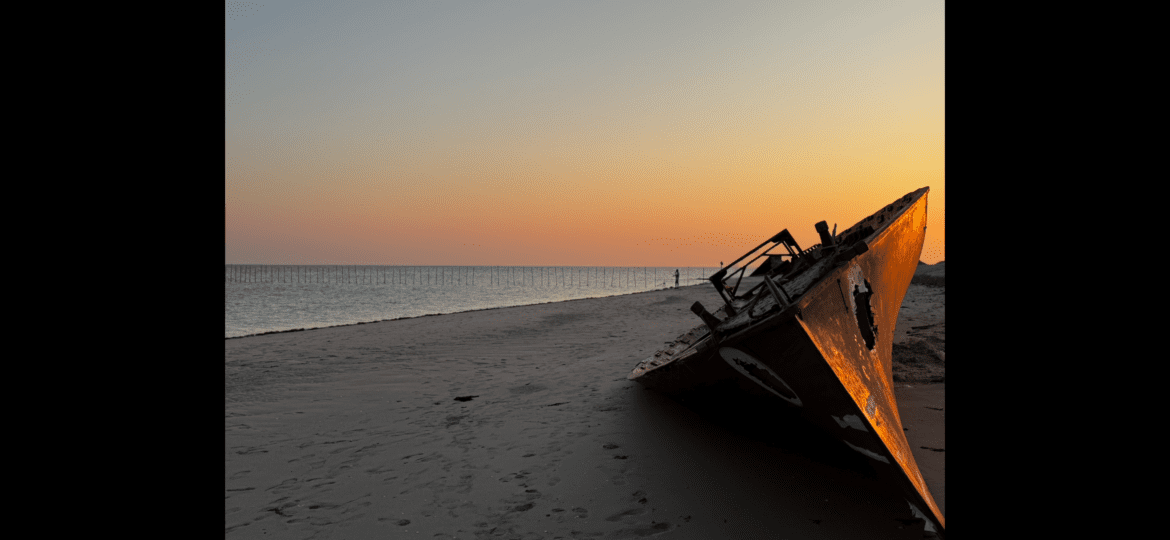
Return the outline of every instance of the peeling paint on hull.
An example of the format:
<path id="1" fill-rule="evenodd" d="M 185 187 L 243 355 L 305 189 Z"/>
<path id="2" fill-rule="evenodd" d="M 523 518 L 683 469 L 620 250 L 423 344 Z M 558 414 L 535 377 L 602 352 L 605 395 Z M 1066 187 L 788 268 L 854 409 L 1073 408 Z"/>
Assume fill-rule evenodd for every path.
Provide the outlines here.
<path id="1" fill-rule="evenodd" d="M 682 349 L 677 343 L 639 364 L 628 378 L 668 394 L 677 395 L 732 381 L 747 393 L 778 398 L 788 405 L 799 405 L 802 416 L 873 460 L 874 469 L 889 483 L 898 487 L 926 522 L 926 530 L 944 536 L 945 521 L 927 488 L 904 436 L 893 390 L 892 369 L 892 343 L 898 312 L 916 268 L 924 241 L 928 187 L 903 197 L 840 235 L 873 227 L 872 234 L 853 234 L 869 248 L 845 260 L 825 257 L 809 266 L 807 272 L 818 272 L 812 285 L 793 291 L 794 301 L 783 309 L 758 309 L 762 301 L 732 317 L 715 313 L 722 322 L 713 332 L 701 325 L 687 335 L 704 334 Z"/>
<path id="2" fill-rule="evenodd" d="M 858 416 L 854 415 L 845 415 L 843 419 L 836 416 L 831 416 L 838 424 L 841 428 L 848 427 L 867 432 L 868 430 Z"/>
<path id="3" fill-rule="evenodd" d="M 886 457 L 875 452 L 855 445 L 846 440 L 845 444 L 855 451 L 870 458 L 883 463 L 888 464 L 890 463 Z"/>

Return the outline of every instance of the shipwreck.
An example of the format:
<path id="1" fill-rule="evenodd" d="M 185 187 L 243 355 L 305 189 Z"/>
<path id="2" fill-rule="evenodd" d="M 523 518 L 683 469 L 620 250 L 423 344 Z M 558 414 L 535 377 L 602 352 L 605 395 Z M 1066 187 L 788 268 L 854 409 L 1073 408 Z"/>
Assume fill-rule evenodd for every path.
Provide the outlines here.
<path id="1" fill-rule="evenodd" d="M 703 322 L 636 365 L 627 378 L 669 395 L 682 396 L 719 386 L 763 397 L 799 409 L 800 415 L 867 457 L 880 476 L 900 490 L 915 517 L 925 521 L 924 530 L 943 538 L 946 523 L 921 475 L 903 431 L 893 389 L 892 344 L 898 313 L 921 255 L 926 227 L 928 186 L 907 194 L 838 234 L 823 221 L 815 225 L 821 243 L 802 249 L 786 228 L 709 278 L 724 303 L 711 313 L 698 301 L 690 308 Z"/>

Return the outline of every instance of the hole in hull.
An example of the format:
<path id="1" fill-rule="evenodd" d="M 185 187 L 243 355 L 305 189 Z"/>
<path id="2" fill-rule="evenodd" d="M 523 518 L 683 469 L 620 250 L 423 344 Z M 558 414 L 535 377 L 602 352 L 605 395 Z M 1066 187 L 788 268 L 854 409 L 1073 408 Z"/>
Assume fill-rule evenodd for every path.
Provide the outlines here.
<path id="1" fill-rule="evenodd" d="M 863 280 L 864 286 L 854 285 L 853 295 L 856 319 L 861 333 L 866 345 L 869 350 L 873 350 L 875 345 L 875 337 L 877 332 L 877 328 L 874 322 L 873 310 L 870 302 L 873 292 L 868 280 Z"/>

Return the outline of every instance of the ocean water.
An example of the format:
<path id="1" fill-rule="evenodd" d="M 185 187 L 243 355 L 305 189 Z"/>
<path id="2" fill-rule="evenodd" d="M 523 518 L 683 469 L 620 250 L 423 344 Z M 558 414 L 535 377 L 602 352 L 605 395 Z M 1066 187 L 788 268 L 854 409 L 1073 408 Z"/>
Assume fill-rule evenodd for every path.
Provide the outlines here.
<path id="1" fill-rule="evenodd" d="M 673 287 L 675 267 L 500 267 L 432 266 L 225 265 L 225 337 L 236 337 L 276 331 L 315 328 L 417 316 L 624 294 Z M 679 267 L 679 286 L 699 284 L 719 268 Z"/>

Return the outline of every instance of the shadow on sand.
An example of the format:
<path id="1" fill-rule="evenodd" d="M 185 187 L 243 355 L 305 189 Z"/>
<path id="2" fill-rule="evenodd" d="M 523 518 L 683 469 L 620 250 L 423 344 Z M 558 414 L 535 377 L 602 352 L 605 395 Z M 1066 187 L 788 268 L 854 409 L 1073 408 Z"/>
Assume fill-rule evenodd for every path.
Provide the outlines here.
<path id="1" fill-rule="evenodd" d="M 712 392 L 676 400 L 638 386 L 629 395 L 627 442 L 640 446 L 638 453 L 651 459 L 641 461 L 638 474 L 670 496 L 658 498 L 665 515 L 691 516 L 670 538 L 711 538 L 727 535 L 744 538 L 790 538 L 923 539 L 923 522 L 914 518 L 899 492 L 881 483 L 867 459 L 802 419 L 796 410 L 785 406 L 777 407 L 740 394 Z"/>

